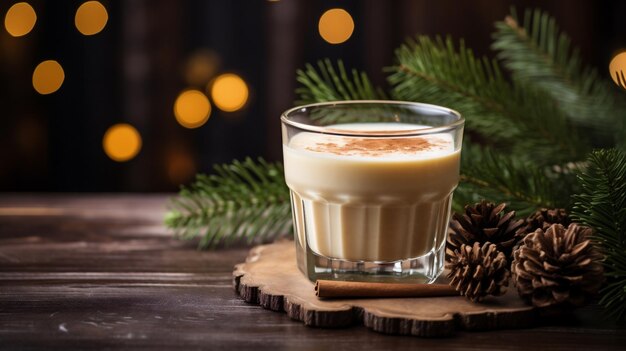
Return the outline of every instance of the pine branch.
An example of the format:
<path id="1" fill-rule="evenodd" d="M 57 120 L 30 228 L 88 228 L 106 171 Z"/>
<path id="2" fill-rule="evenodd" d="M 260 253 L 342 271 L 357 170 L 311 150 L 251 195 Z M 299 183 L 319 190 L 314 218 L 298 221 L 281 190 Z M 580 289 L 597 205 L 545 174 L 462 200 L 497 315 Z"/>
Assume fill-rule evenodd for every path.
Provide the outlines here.
<path id="1" fill-rule="evenodd" d="M 303 104 L 344 100 L 387 100 L 386 94 L 379 88 L 374 88 L 366 74 L 352 68 L 350 77 L 341 60 L 338 61 L 335 68 L 329 59 L 317 62 L 317 69 L 310 64 L 306 64 L 306 70 L 297 70 L 297 80 L 303 85 L 295 90 L 300 99 L 295 104 Z M 360 122 L 380 122 L 385 121 L 385 116 L 394 116 L 403 111 L 395 111 L 393 106 L 374 107 L 367 105 L 340 108 L 310 111 L 310 117 L 320 125 L 327 125 Z"/>
<path id="2" fill-rule="evenodd" d="M 604 265 L 608 283 L 601 291 L 602 297 L 600 302 L 606 309 L 607 314 L 621 319 L 626 317 L 626 154 L 615 149 L 595 151 L 589 155 L 587 169 L 579 174 L 578 178 L 582 188 L 581 192 L 573 198 L 576 202 L 572 214 L 578 222 L 594 228 L 594 238 L 601 248 L 605 256 Z"/>
<path id="3" fill-rule="evenodd" d="M 300 99 L 295 103 L 299 105 L 311 103 L 344 100 L 375 100 L 386 99 L 386 94 L 379 88 L 374 87 L 370 80 L 364 72 L 360 72 L 355 69 L 351 69 L 351 75 L 349 75 L 341 60 L 337 61 L 337 68 L 336 70 L 329 59 L 324 59 L 317 62 L 317 70 L 312 64 L 306 64 L 306 70 L 297 70 L 297 81 L 303 86 L 296 89 L 296 93 Z"/>
<path id="4" fill-rule="evenodd" d="M 244 241 L 249 243 L 268 241 L 292 231 L 289 192 L 284 180 L 283 166 L 279 163 L 268 163 L 261 159 L 257 161 L 247 158 L 242 162 L 234 161 L 230 164 L 214 165 L 215 175 L 198 175 L 195 181 L 189 186 L 181 189 L 179 196 L 171 199 L 165 221 L 166 226 L 174 230 L 177 236 L 183 239 L 192 239 L 200 236 L 199 248 L 213 248 L 219 245 L 226 245 L 236 242 Z"/>
<path id="5" fill-rule="evenodd" d="M 465 204 L 478 202 L 483 199 L 496 202 L 507 202 L 510 208 L 517 211 L 519 215 L 525 216 L 543 207 L 569 207 L 568 199 L 573 187 L 573 175 L 561 174 L 557 177 L 546 169 L 541 168 L 521 158 L 510 155 L 499 154 L 477 146 L 465 145 L 462 153 L 461 182 L 454 196 L 456 212 L 462 209 Z"/>
<path id="6" fill-rule="evenodd" d="M 485 58 L 479 59 L 461 41 L 457 50 L 451 38 L 443 39 L 439 37 L 433 40 L 427 37 L 420 36 L 414 40 L 410 40 L 396 51 L 398 65 L 391 68 L 392 73 L 389 77 L 395 99 L 432 103 L 450 107 L 459 111 L 465 116 L 467 128 L 472 132 L 481 135 L 484 140 L 508 151 L 518 153 L 541 164 L 554 164 L 581 159 L 588 150 L 588 146 L 549 97 L 525 84 L 512 85 L 504 79 L 496 61 Z"/>
<path id="7" fill-rule="evenodd" d="M 558 102 L 558 107 L 572 120 L 584 126 L 593 126 L 595 131 L 601 135 L 609 135 L 621 128 L 606 128 L 607 124 L 619 123 L 623 127 L 621 117 L 626 115 L 626 103 L 616 94 L 617 90 L 605 79 L 601 79 L 595 69 L 584 67 L 577 48 L 573 48 L 569 37 L 559 29 L 554 18 L 538 9 L 534 11 L 527 10 L 524 17 L 524 24 L 520 27 L 520 22 L 513 8 L 511 16 L 507 16 L 503 22 L 496 22 L 497 31 L 493 35 L 495 40 L 491 48 L 499 51 L 498 58 L 502 59 L 504 66 L 513 72 L 513 80 L 538 87 L 542 92 L 551 96 Z M 607 138 L 595 138 L 600 141 Z M 604 145 L 610 145 L 605 139 Z"/>
<path id="8" fill-rule="evenodd" d="M 393 97 L 400 100 L 435 103 L 456 109 L 466 116 L 468 126 L 472 129 L 486 128 L 484 132 L 500 139 L 508 139 L 514 137 L 516 128 L 513 122 L 500 118 L 507 112 L 505 106 L 489 97 L 500 93 L 498 92 L 511 90 L 502 78 L 498 65 L 486 59 L 476 59 L 470 49 L 466 48 L 462 40 L 457 51 L 451 38 L 442 39 L 438 37 L 434 40 L 420 35 L 416 40 L 410 39 L 396 51 L 398 66 L 392 68 L 389 80 L 393 87 Z M 484 94 L 476 88 L 491 90 L 491 94 Z M 485 118 L 475 118 L 481 114 Z"/>

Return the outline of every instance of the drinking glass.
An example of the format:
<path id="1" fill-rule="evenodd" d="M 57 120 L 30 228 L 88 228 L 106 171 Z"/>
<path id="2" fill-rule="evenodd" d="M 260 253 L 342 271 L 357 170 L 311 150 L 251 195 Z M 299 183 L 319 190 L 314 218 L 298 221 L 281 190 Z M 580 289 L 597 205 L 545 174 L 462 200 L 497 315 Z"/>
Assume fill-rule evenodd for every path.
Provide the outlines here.
<path id="1" fill-rule="evenodd" d="M 290 190 L 298 268 L 312 281 L 319 279 L 394 282 L 414 282 L 429 283 L 435 280 L 443 268 L 446 239 L 453 191 L 458 183 L 464 119 L 458 112 L 443 107 L 420 103 L 389 101 L 340 101 L 300 106 L 284 112 L 281 117 L 285 179 Z"/>

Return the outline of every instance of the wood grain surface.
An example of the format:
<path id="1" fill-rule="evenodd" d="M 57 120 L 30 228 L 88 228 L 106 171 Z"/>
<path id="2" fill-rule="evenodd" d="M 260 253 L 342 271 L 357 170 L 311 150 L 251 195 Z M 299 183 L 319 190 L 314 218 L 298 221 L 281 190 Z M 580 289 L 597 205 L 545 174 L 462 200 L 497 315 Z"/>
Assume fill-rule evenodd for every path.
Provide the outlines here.
<path id="1" fill-rule="evenodd" d="M 488 296 L 482 303 L 473 303 L 461 296 L 410 298 L 372 298 L 323 300 L 316 297 L 313 284 L 297 269 L 295 247 L 293 241 L 283 241 L 275 243 L 257 246 L 250 251 L 245 263 L 238 264 L 233 272 L 235 289 L 245 301 L 258 304 L 268 309 L 286 312 L 289 317 L 313 327 L 338 328 L 361 324 L 375 331 L 388 334 L 411 335 L 425 337 L 437 337 L 452 336 L 458 330 L 484 331 L 498 329 L 527 328 L 537 325 L 539 314 L 536 309 L 523 303 L 514 290 L 510 288 L 505 295 L 497 298 Z M 446 283 L 445 278 L 441 277 L 439 283 Z"/>
<path id="2" fill-rule="evenodd" d="M 577 311 L 568 318 L 531 329 L 505 330 L 486 332 L 458 332 L 453 338 L 437 339 L 382 335 L 359 325 L 340 329 L 310 328 L 292 320 L 286 314 L 273 312 L 242 301 L 232 289 L 232 267 L 246 258 L 249 247 L 222 249 L 214 252 L 196 251 L 195 244 L 177 241 L 161 226 L 166 196 L 121 195 L 10 195 L 0 195 L 0 350 L 55 349 L 180 349 L 184 350 L 213 349 L 273 350 L 280 349 L 314 350 L 321 349 L 344 350 L 434 349 L 451 350 L 536 350 L 597 350 L 626 349 L 626 329 L 603 318 L 598 307 L 591 306 Z"/>

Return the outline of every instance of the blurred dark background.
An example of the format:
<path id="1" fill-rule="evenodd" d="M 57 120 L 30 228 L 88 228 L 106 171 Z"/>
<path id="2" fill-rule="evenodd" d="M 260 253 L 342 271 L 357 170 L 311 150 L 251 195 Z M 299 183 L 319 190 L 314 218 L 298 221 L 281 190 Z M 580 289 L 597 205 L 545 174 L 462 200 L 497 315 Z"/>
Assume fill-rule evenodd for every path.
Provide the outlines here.
<path id="1" fill-rule="evenodd" d="M 0 1 L 0 14 L 4 20 L 0 35 L 0 191 L 172 191 L 193 179 L 195 172 L 209 172 L 212 164 L 250 156 L 281 160 L 279 114 L 294 104 L 295 70 L 322 58 L 343 59 L 346 65 L 367 71 L 378 85 L 387 86 L 381 68 L 393 64 L 393 49 L 414 34 L 447 35 L 462 39 L 479 54 L 494 55 L 489 48 L 494 21 L 503 19 L 514 5 L 522 15 L 523 9 L 539 7 L 550 12 L 578 46 L 585 61 L 607 77 L 610 58 L 626 45 L 626 31 L 623 18 L 626 13 L 626 1 L 497 1 L 357 0 L 351 1 L 253 0 L 206 1 L 134 0 L 100 1 L 109 17 L 102 30 L 92 35 L 82 35 L 75 24 L 77 10 L 85 1 L 27 1 L 36 14 L 36 22 L 31 31 L 21 36 L 10 35 L 11 21 L 23 21 L 23 17 L 9 19 L 9 9 L 18 1 Z M 222 112 L 206 88 L 223 73 L 234 73 L 244 81 L 249 92 L 245 105 L 233 112 Z M 193 88 L 207 95 L 211 105 L 209 119 L 196 129 L 185 128 L 175 119 L 174 104 L 180 93 Z M 109 127 L 125 122 L 135 127 L 141 138 L 141 150 L 125 162 L 117 162 L 104 151 L 103 138 Z M 327 43 L 318 32 L 319 17 L 330 8 L 344 8 L 354 20 L 354 32 L 346 42 L 335 45 Z M 38 94 L 33 85 L 35 67 L 44 60 L 55 60 L 61 65 L 65 77 L 59 89 L 49 94 Z M 125 133 L 112 147 L 115 152 L 133 146 Z M 92 8 L 83 21 L 97 21 L 98 12 Z M 240 94 L 239 87 L 226 86 L 223 95 Z"/>

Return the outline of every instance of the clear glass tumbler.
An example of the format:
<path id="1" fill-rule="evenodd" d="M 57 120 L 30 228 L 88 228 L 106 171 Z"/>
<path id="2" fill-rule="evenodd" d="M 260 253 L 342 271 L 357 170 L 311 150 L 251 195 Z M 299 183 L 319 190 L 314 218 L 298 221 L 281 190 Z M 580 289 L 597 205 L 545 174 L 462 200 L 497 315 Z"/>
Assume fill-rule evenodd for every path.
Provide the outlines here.
<path id="1" fill-rule="evenodd" d="M 310 280 L 325 279 L 365 281 L 417 282 L 427 283 L 434 281 L 443 269 L 444 256 L 452 194 L 458 183 L 464 120 L 459 113 L 443 107 L 417 103 L 389 101 L 341 101 L 300 106 L 287 111 L 281 116 L 284 161 L 286 182 L 290 189 L 298 267 Z"/>

